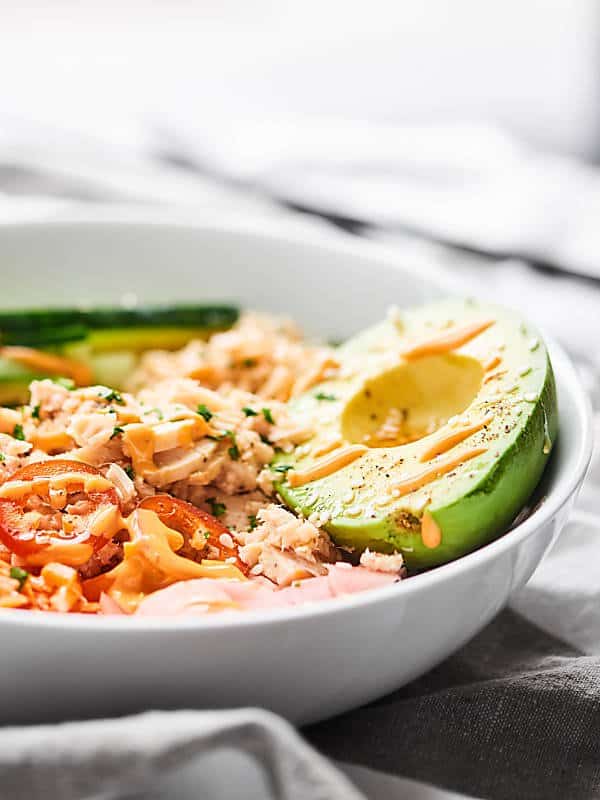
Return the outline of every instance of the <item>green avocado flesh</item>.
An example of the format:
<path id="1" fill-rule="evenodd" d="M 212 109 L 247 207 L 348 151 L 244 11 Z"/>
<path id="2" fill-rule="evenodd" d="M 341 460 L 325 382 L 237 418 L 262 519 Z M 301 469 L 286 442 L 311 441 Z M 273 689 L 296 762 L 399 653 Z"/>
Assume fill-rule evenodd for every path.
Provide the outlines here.
<path id="1" fill-rule="evenodd" d="M 408 570 L 415 571 L 448 562 L 477 548 L 503 533 L 533 492 L 541 476 L 557 433 L 557 408 L 554 378 L 546 348 L 534 328 L 507 310 L 468 301 L 453 300 L 405 311 L 350 340 L 337 351 L 341 366 L 339 376 L 316 387 L 292 402 L 295 411 L 313 420 L 314 437 L 290 455 L 280 454 L 274 466 L 292 465 L 276 486 L 282 499 L 291 509 L 304 515 L 318 514 L 335 543 L 358 551 L 402 552 Z M 353 444 L 367 445 L 366 452 L 339 470 L 293 488 L 288 480 L 337 452 L 328 445 L 338 440 L 343 448 Z M 462 344 L 439 352 L 423 350 L 410 355 L 410 349 L 473 327 L 485 320 L 491 325 Z M 431 538 L 432 521 L 437 537 Z M 314 453 L 330 450 L 329 456 Z"/>

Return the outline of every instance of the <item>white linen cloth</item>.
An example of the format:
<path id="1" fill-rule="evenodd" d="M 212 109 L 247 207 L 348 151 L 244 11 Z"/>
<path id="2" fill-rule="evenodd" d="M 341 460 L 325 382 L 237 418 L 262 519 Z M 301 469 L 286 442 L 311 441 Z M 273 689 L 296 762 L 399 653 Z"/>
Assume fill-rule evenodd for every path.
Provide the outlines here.
<path id="1" fill-rule="evenodd" d="M 534 151 L 503 132 L 480 125 L 413 126 L 319 117 L 214 117 L 200 123 L 184 118 L 161 124 L 161 133 L 175 152 L 223 177 L 250 185 L 288 203 L 388 230 L 414 230 L 433 238 L 493 254 L 525 257 L 577 273 L 600 277 L 600 231 L 597 222 L 600 212 L 600 172 L 567 157 Z"/>
<path id="2" fill-rule="evenodd" d="M 248 710 L 236 712 L 177 712 L 123 719 L 18 729 L 0 729 L 0 798 L 39 798 L 190 797 L 253 797 L 345 799 L 362 796 L 331 765 L 303 742 L 286 723 L 264 712 Z M 245 215 L 286 227 L 312 225 L 255 195 L 249 196 L 141 158 L 131 160 L 129 172 L 89 161 L 69 168 L 67 159 L 56 159 L 53 173 L 51 158 L 34 159 L 30 150 L 18 160 L 40 180 L 37 188 L 28 181 L 26 199 L 0 194 L 0 221 L 60 215 L 73 209 L 69 196 L 89 193 L 87 198 L 134 199 L 165 204 L 165 213 L 206 215 L 210 218 Z M 578 357 L 598 411 L 600 405 L 598 353 L 589 346 L 599 338 L 600 289 L 568 278 L 550 278 L 515 261 L 495 262 L 462 254 L 392 231 L 372 228 L 367 233 L 396 249 L 400 257 L 434 261 L 476 291 L 481 284 L 499 300 L 526 307 L 527 313 L 548 328 Z M 600 561 L 600 464 L 597 453 L 577 511 L 558 544 L 526 587 L 513 598 L 512 607 L 538 625 L 588 654 L 600 654 L 599 584 L 596 566 Z M 395 174 L 389 158 L 376 158 L 386 191 L 376 190 L 381 181 L 364 180 L 360 162 L 354 169 L 351 149 L 330 168 L 335 179 L 319 183 L 315 176 L 324 172 L 307 170 L 310 185 L 302 183 L 302 169 L 283 170 L 256 156 L 251 168 L 236 174 L 234 157 L 214 156 L 219 170 L 243 183 L 250 179 L 269 192 L 309 207 L 315 198 L 306 187 L 327 198 L 326 211 L 359 216 L 364 220 L 390 222 L 377 213 L 394 194 L 388 175 L 397 175 L 396 190 L 405 183 L 410 151 L 406 143 L 405 163 Z M 455 795 L 360 767 L 338 764 L 369 797 L 436 799 Z M 529 231 L 538 231 L 546 215 L 523 203 L 518 214 L 505 217 L 488 242 L 523 242 L 524 221 L 531 220 Z M 458 240 L 437 227 L 444 215 L 435 209 L 452 203 L 444 192 L 435 198 L 417 190 L 412 225 Z M 586 240 L 585 258 L 574 259 L 580 239 L 574 235 L 565 267 L 590 272 L 600 261 L 600 249 L 591 233 Z M 473 155 L 475 180 L 464 194 L 464 226 L 483 187 L 478 171 L 485 172 L 490 150 Z M 510 199 L 508 179 L 493 178 L 491 185 L 502 189 L 487 210 L 502 214 L 497 198 Z M 423 157 L 422 175 L 445 169 L 446 142 L 442 158 Z M 492 146 L 512 160 L 513 145 L 492 135 Z M 396 203 L 397 223 L 403 222 L 403 208 L 411 208 L 410 192 L 405 192 L 406 204 Z M 574 170 L 590 188 L 598 181 L 577 165 Z M 564 208 L 552 218 L 577 222 L 571 208 Z M 354 208 L 342 201 L 345 194 L 354 196 Z M 477 233 L 479 223 L 458 230 Z M 554 210 L 560 208 L 557 195 L 552 200 Z M 544 242 L 541 234 L 528 242 Z M 283 179 L 295 175 L 300 183 Z"/>

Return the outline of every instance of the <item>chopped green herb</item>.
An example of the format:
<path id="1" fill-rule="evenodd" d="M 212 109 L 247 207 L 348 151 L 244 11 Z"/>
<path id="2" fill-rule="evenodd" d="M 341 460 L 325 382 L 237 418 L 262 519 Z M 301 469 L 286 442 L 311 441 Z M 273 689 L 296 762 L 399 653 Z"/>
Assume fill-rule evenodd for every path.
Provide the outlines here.
<path id="1" fill-rule="evenodd" d="M 206 503 L 210 506 L 212 515 L 218 518 L 222 516 L 226 513 L 226 505 L 222 503 L 216 501 L 216 497 L 211 497 L 206 499 Z"/>
<path id="2" fill-rule="evenodd" d="M 126 473 L 131 480 L 134 480 L 135 476 L 135 473 L 132 466 L 128 465 L 124 467 L 125 474 Z"/>
<path id="3" fill-rule="evenodd" d="M 26 438 L 24 433 L 23 426 L 18 423 L 14 425 L 13 433 L 13 437 L 24 442 Z"/>
<path id="4" fill-rule="evenodd" d="M 106 387 L 102 387 L 98 394 L 99 397 L 109 402 L 113 401 L 118 404 L 124 405 L 124 401 L 121 394 L 117 391 L 113 389 Z"/>
<path id="5" fill-rule="evenodd" d="M 52 379 L 54 383 L 61 386 L 66 389 L 71 390 L 75 389 L 75 382 L 71 378 L 65 377 L 57 377 Z"/>
<path id="6" fill-rule="evenodd" d="M 124 433 L 124 429 L 123 428 L 119 426 L 115 426 L 112 433 L 110 437 L 111 440 L 120 434 Z"/>
<path id="7" fill-rule="evenodd" d="M 254 530 L 257 527 L 258 523 L 256 515 L 252 514 L 248 515 L 249 529 L 250 531 Z"/>
<path id="8" fill-rule="evenodd" d="M 202 417 L 207 423 L 211 420 L 214 414 L 209 410 L 205 404 L 199 404 L 196 413 Z"/>
<path id="9" fill-rule="evenodd" d="M 268 438 L 268 437 L 263 434 L 259 434 L 261 441 L 266 444 L 271 445 L 272 445 L 272 443 Z"/>
<path id="10" fill-rule="evenodd" d="M 314 395 L 316 400 L 323 401 L 335 402 L 338 398 L 335 395 L 323 392 L 319 392 Z"/>
<path id="11" fill-rule="evenodd" d="M 4 462 L 6 457 L 5 456 L 4 454 L 0 452 L 0 463 Z"/>
<path id="12" fill-rule="evenodd" d="M 270 424 L 274 425 L 275 423 L 271 410 L 268 408 L 263 408 L 262 411 L 264 417 L 266 421 Z"/>
<path id="13" fill-rule="evenodd" d="M 286 473 L 293 468 L 292 465 L 277 465 L 272 468 L 275 472 L 286 474 L 284 473 Z"/>
<path id="14" fill-rule="evenodd" d="M 21 589 L 29 576 L 29 573 L 25 570 L 17 566 L 11 566 L 9 573 L 11 578 L 15 580 L 19 581 L 19 589 Z"/>
<path id="15" fill-rule="evenodd" d="M 32 419 L 40 419 L 40 404 L 38 404 L 33 407 L 31 414 Z"/>
<path id="16" fill-rule="evenodd" d="M 232 460 L 238 460 L 240 456 L 240 452 L 236 440 L 236 433 L 230 430 L 227 430 L 219 437 L 221 440 L 227 438 L 231 441 L 231 445 L 228 449 L 228 454 Z"/>
<path id="17" fill-rule="evenodd" d="M 256 359 L 251 358 L 247 358 L 242 361 L 243 366 L 248 368 L 253 367 L 257 365 L 257 363 Z"/>
<path id="18" fill-rule="evenodd" d="M 226 430 L 221 433 L 217 435 L 207 435 L 206 439 L 207 438 L 211 439 L 215 441 L 221 441 L 225 439 L 229 439 L 234 446 L 236 443 L 236 435 L 234 431 Z"/>
<path id="19" fill-rule="evenodd" d="M 248 417 L 258 416 L 258 412 L 249 407 L 245 407 L 241 409 L 247 418 Z"/>

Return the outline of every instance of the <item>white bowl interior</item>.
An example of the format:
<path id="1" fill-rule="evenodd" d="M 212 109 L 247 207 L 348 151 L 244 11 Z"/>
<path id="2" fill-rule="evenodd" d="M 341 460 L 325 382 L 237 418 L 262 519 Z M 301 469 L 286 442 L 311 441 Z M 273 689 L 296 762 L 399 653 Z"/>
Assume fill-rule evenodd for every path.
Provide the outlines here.
<path id="1" fill-rule="evenodd" d="M 438 297 L 442 292 L 436 282 L 405 267 L 381 261 L 374 272 L 373 256 L 365 246 L 353 241 L 332 243 L 327 237 L 290 243 L 285 237 L 240 231 L 159 224 L 59 223 L 4 227 L 0 234 L 0 268 L 6 288 L 0 304 L 4 307 L 29 305 L 108 304 L 136 296 L 145 303 L 229 301 L 251 308 L 292 316 L 310 333 L 325 338 L 344 338 L 380 319 L 391 305 L 410 305 Z"/>

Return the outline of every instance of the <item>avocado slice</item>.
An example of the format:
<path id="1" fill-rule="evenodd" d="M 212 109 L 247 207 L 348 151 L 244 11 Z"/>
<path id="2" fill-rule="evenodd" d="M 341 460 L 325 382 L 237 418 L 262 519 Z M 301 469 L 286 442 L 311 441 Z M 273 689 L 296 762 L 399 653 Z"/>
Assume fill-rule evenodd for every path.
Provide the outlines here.
<path id="1" fill-rule="evenodd" d="M 318 515 L 336 544 L 361 552 L 366 548 L 381 552 L 401 551 L 409 570 L 416 571 L 451 561 L 483 545 L 504 532 L 531 495 L 539 481 L 558 432 L 555 382 L 547 350 L 534 328 L 509 311 L 467 300 L 451 300 L 398 313 L 339 347 L 340 376 L 319 385 L 292 402 L 294 409 L 311 417 L 316 431 L 312 439 L 289 455 L 279 454 L 273 466 L 279 478 L 276 489 L 287 506 L 305 516 Z"/>

